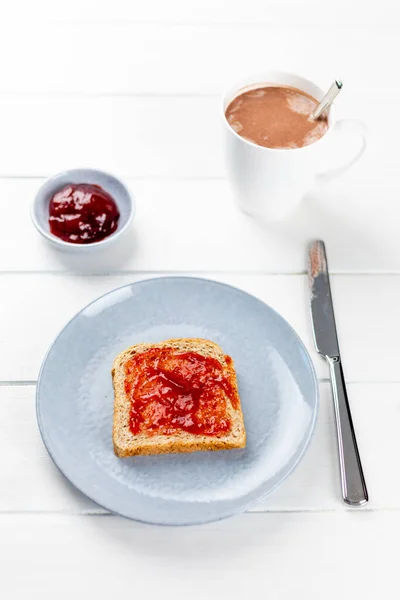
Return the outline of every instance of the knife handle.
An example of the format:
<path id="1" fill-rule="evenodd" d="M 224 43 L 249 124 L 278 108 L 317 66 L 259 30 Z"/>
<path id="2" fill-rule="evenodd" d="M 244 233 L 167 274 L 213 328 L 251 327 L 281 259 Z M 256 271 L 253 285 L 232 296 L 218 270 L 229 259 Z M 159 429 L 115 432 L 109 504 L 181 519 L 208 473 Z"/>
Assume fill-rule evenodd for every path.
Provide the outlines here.
<path id="1" fill-rule="evenodd" d="M 335 411 L 337 431 L 339 456 L 342 493 L 344 501 L 351 506 L 362 506 L 368 502 L 368 494 L 360 458 L 349 405 L 342 365 L 339 357 L 327 357 L 330 369 L 331 380 Z"/>

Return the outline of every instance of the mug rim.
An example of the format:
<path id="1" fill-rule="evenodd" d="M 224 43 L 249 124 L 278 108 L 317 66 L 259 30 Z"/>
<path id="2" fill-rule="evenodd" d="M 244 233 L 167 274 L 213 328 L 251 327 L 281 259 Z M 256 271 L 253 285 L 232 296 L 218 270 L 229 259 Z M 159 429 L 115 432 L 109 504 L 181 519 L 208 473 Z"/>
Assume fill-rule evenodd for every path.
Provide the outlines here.
<path id="1" fill-rule="evenodd" d="M 324 141 L 331 132 L 336 121 L 335 116 L 335 107 L 332 103 L 328 113 L 328 128 L 325 134 L 317 140 L 308 145 L 295 148 L 273 148 L 259 145 L 241 136 L 230 125 L 226 117 L 226 109 L 230 102 L 239 95 L 240 91 L 246 88 L 254 85 L 262 87 L 262 81 L 268 80 L 268 77 L 277 78 L 280 76 L 299 79 L 317 88 L 322 96 L 324 93 L 322 88 L 315 82 L 301 75 L 285 71 L 274 71 L 272 70 L 244 77 L 240 80 L 243 84 L 238 84 L 227 87 L 222 95 L 222 117 L 225 125 L 232 134 L 244 143 L 250 146 L 264 151 L 281 153 L 288 152 L 297 152 L 309 150 L 319 143 Z M 235 88 L 236 91 L 227 105 L 227 98 Z M 276 85 L 291 85 L 289 84 L 280 84 L 277 81 Z M 297 86 L 293 86 L 304 91 L 306 91 Z M 247 80 L 247 84 L 243 82 Z"/>

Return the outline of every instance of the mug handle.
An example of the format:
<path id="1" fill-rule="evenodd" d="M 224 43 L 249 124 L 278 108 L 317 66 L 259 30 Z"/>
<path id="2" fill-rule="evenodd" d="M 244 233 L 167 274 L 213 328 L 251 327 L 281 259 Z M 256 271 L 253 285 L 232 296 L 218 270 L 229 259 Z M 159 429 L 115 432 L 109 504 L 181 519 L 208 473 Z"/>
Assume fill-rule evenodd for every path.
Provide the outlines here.
<path id="1" fill-rule="evenodd" d="M 345 172 L 357 162 L 366 149 L 367 143 L 367 127 L 362 121 L 355 119 L 341 119 L 335 124 L 333 133 L 337 134 L 348 133 L 357 135 L 360 138 L 361 144 L 358 150 L 353 157 L 346 163 L 340 166 L 317 174 L 316 178 L 318 183 L 322 183 L 327 182 L 339 175 Z"/>

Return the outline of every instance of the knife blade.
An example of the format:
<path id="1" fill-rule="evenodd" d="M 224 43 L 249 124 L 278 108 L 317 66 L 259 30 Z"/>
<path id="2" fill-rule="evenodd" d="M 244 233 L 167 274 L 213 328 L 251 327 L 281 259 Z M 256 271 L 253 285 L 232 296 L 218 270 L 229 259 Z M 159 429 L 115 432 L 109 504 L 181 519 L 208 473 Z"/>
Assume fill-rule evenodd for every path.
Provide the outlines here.
<path id="1" fill-rule="evenodd" d="M 314 339 L 317 351 L 324 356 L 330 357 L 339 356 L 339 347 L 332 301 L 325 246 L 322 241 L 315 241 L 311 246 L 309 258 L 309 277 L 311 292 L 311 310 L 313 323 Z"/>
<path id="2" fill-rule="evenodd" d="M 362 506 L 368 502 L 368 494 L 360 457 L 349 404 L 339 347 L 330 284 L 326 251 L 324 242 L 317 240 L 312 243 L 310 247 L 308 273 L 309 277 L 311 301 L 311 312 L 315 345 L 318 352 L 328 361 L 335 411 L 341 480 L 342 495 L 345 502 L 352 506 Z"/>

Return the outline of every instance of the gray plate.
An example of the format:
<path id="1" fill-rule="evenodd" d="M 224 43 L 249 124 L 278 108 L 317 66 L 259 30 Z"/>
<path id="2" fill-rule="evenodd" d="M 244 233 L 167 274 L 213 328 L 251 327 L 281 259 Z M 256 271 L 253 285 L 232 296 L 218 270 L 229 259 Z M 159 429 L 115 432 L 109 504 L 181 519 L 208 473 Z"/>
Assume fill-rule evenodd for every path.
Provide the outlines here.
<path id="1" fill-rule="evenodd" d="M 318 402 L 318 386 L 310 357 L 297 335 L 284 319 L 261 301 L 235 288 L 207 280 L 181 277 L 167 277 L 139 282 L 117 289 L 94 301 L 71 320 L 55 340 L 43 363 L 37 389 L 37 411 L 39 427 L 45 444 L 53 460 L 62 472 L 81 492 L 110 511 L 141 521 L 170 525 L 196 524 L 220 519 L 241 512 L 261 499 L 282 482 L 295 467 L 306 449 L 315 424 Z M 128 346 L 141 342 L 154 342 L 177 337 L 203 337 L 217 342 L 235 361 L 247 435 L 247 447 L 242 450 L 167 455 L 119 459 L 114 455 L 111 436 L 113 407 L 113 395 L 110 371 L 113 358 Z"/>

